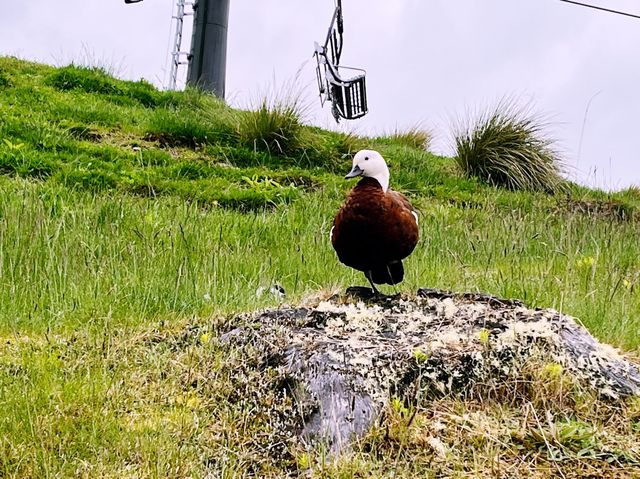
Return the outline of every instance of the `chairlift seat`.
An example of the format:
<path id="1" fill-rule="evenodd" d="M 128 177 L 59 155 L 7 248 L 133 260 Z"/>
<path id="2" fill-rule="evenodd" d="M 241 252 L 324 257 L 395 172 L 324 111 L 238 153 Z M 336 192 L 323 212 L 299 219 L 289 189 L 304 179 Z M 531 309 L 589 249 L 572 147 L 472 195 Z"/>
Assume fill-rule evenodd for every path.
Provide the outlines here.
<path id="1" fill-rule="evenodd" d="M 330 99 L 332 100 L 334 117 L 337 119 L 336 113 L 341 117 L 348 120 L 357 119 L 365 115 L 368 111 L 366 92 L 365 71 L 361 69 L 346 67 L 335 67 L 327 62 L 327 80 L 330 90 Z M 337 70 L 350 70 L 360 72 L 348 79 L 343 79 Z"/>
<path id="2" fill-rule="evenodd" d="M 321 104 L 327 100 L 332 103 L 332 113 L 337 122 L 340 118 L 349 119 L 356 119 L 365 115 L 368 111 L 366 94 L 365 71 L 361 69 L 348 67 L 339 65 L 343 43 L 343 26 L 341 0 L 337 0 L 337 4 L 335 9 L 324 45 L 314 44 L 317 63 L 316 72 Z M 343 76 L 345 69 L 357 72 L 349 77 Z"/>

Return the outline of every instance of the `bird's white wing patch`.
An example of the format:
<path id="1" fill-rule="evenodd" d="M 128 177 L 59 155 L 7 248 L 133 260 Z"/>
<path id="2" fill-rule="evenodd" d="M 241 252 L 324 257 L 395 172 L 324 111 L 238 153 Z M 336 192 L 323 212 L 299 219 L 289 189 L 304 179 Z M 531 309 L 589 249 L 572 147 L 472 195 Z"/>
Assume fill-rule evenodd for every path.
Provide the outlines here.
<path id="1" fill-rule="evenodd" d="M 419 224 L 418 217 L 418 213 L 417 215 L 416 211 L 411 211 L 412 215 L 416 218 L 415 219 L 417 225 Z"/>
<path id="2" fill-rule="evenodd" d="M 329 238 L 331 242 L 332 240 L 333 231 L 335 227 L 335 226 L 332 226 L 331 230 L 330 231 Z"/>

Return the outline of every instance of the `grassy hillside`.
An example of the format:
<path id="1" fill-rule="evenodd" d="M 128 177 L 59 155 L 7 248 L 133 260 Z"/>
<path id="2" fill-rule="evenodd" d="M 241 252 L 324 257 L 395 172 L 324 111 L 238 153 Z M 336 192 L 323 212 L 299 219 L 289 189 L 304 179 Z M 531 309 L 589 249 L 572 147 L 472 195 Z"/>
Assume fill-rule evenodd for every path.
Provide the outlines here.
<path id="1" fill-rule="evenodd" d="M 579 318 L 596 337 L 636 354 L 640 351 L 640 189 L 606 193 L 571 185 L 558 195 L 503 190 L 462 176 L 453 160 L 428 153 L 411 132 L 378 138 L 360 138 L 306 126 L 298 120 L 296 100 L 268 99 L 254 111 L 235 111 L 199 91 L 161 92 L 144 82 L 120 82 L 100 70 L 74 67 L 57 68 L 0 57 L 0 384 L 0 475 L 11 477 L 204 477 L 235 477 L 252 472 L 277 477 L 312 467 L 319 477 L 358 477 L 352 463 L 327 468 L 298 450 L 276 459 L 261 449 L 271 433 L 267 419 L 253 415 L 250 402 L 238 401 L 233 371 L 244 359 L 243 354 L 231 357 L 213 340 L 234 313 L 279 304 L 273 294 L 257 294 L 258 288 L 280 282 L 292 304 L 312 295 L 366 282 L 363 276 L 339 264 L 327 237 L 333 216 L 352 184 L 344 178 L 354 152 L 363 147 L 378 149 L 389 162 L 392 187 L 407 193 L 420 212 L 421 243 L 406 263 L 407 278 L 397 289 L 408 293 L 419 287 L 485 291 L 498 296 L 519 298 L 534 306 L 556 308 Z M 615 412 L 589 409 L 583 403 L 559 409 L 562 420 L 587 425 L 589 444 L 623 450 L 626 438 L 640 444 L 640 404 L 628 404 L 624 424 L 610 423 Z M 381 476 L 393 461 L 401 473 L 415 478 L 415 466 L 427 477 L 439 470 L 432 457 L 413 455 L 425 445 L 409 434 L 401 446 L 383 437 L 354 463 Z M 513 443 L 505 435 L 491 447 L 498 465 L 524 454 L 541 475 L 556 470 L 545 441 Z M 489 403 L 443 404 L 461 414 L 464 407 L 507 424 L 517 412 Z M 489 472 L 494 457 L 479 447 L 479 456 L 466 457 L 456 466 L 460 477 Z M 636 467 L 616 456 L 606 467 Z M 401 423 L 402 410 L 391 414 L 394 428 Z M 471 447 L 462 441 L 451 449 Z"/>

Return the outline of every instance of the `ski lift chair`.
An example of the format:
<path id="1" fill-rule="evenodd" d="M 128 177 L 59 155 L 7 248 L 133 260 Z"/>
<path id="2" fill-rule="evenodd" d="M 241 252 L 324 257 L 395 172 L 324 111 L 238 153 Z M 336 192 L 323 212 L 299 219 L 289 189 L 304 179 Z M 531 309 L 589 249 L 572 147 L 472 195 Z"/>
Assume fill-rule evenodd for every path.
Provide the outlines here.
<path id="1" fill-rule="evenodd" d="M 365 115 L 368 111 L 367 103 L 365 77 L 366 73 L 363 69 L 334 65 L 329 62 L 324 62 L 324 76 L 326 85 L 323 85 L 322 76 L 318 70 L 318 77 L 321 93 L 325 94 L 326 99 L 332 103 L 332 112 L 337 122 L 340 118 L 349 119 L 357 119 Z M 357 72 L 346 79 L 340 72 L 346 70 Z M 321 100 L 323 105 L 325 100 Z"/>
<path id="2" fill-rule="evenodd" d="M 332 113 L 337 122 L 340 118 L 349 119 L 356 119 L 365 115 L 368 111 L 365 78 L 366 72 L 362 69 L 343 66 L 339 65 L 343 42 L 342 36 L 343 30 L 343 24 L 341 8 L 341 0 L 338 0 L 325 42 L 323 46 L 315 44 L 315 54 L 317 62 L 316 71 L 322 106 L 328 99 L 332 104 Z M 340 72 L 347 70 L 358 73 L 345 77 Z"/>

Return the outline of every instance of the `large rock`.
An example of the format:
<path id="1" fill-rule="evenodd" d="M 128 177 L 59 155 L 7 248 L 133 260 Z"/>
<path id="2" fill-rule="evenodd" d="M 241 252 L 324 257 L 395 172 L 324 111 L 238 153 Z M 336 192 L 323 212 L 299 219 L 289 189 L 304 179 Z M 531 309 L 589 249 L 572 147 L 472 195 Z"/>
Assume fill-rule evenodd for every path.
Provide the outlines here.
<path id="1" fill-rule="evenodd" d="M 303 420 L 298 431 L 305 441 L 312 444 L 325 443 L 336 453 L 368 430 L 392 396 L 406 397 L 408 388 L 414 397 L 420 394 L 471 394 L 475 387 L 489 388 L 516 377 L 528 362 L 541 361 L 570 372 L 577 380 L 609 400 L 640 394 L 640 369 L 610 346 L 600 343 L 571 317 L 550 309 L 529 309 L 516 300 L 503 300 L 480 294 L 460 294 L 422 289 L 412 298 L 400 296 L 368 299 L 356 296 L 334 297 L 313 307 L 283 308 L 265 311 L 242 320 L 246 324 L 224 335 L 223 341 L 239 344 L 250 342 L 269 351 L 268 367 L 277 368 L 284 377 L 288 393 L 293 395 Z"/>

